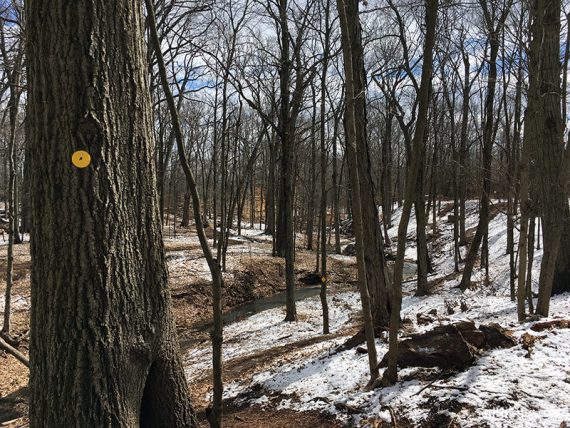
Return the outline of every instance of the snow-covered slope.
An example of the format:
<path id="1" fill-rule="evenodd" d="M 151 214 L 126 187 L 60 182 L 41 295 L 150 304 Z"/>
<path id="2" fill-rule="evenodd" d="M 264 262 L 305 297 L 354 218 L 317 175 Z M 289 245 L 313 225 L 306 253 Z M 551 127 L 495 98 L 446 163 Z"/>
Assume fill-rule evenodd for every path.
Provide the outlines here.
<path id="1" fill-rule="evenodd" d="M 519 342 L 524 334 L 538 336 L 531 356 L 520 344 L 510 349 L 497 349 L 483 353 L 476 363 L 466 371 L 440 377 L 437 369 L 411 368 L 400 370 L 400 381 L 396 386 L 367 391 L 368 373 L 368 357 L 354 349 L 335 353 L 333 349 L 349 337 L 348 326 L 354 326 L 360 307 L 357 291 L 331 290 L 331 335 L 304 347 L 296 346 L 301 340 L 318 337 L 321 329 L 319 297 L 306 299 L 298 305 L 301 322 L 284 323 L 282 309 L 269 310 L 225 327 L 224 359 L 228 361 L 258 352 L 290 346 L 286 356 L 263 364 L 255 374 L 232 381 L 226 388 L 225 398 L 262 406 L 303 410 L 317 410 L 334 414 L 350 426 L 378 426 L 383 422 L 389 425 L 395 416 L 399 426 L 522 427 L 558 427 L 564 421 L 570 422 L 570 329 L 556 329 L 537 333 L 529 329 L 534 323 L 519 325 L 516 321 L 516 304 L 509 299 L 508 257 L 505 253 L 506 243 L 506 217 L 500 212 L 489 225 L 490 271 L 490 286 L 483 285 L 484 272 L 475 270 L 473 280 L 478 286 L 463 293 L 456 287 L 461 277 L 453 274 L 453 256 L 452 225 L 446 223 L 443 217 L 439 219 L 438 230 L 441 234 L 431 250 L 437 273 L 430 277 L 430 282 L 440 280 L 432 295 L 417 298 L 413 294 L 415 285 L 413 281 L 405 283 L 402 318 L 410 320 L 405 333 L 427 331 L 440 324 L 472 319 L 476 324 L 495 322 L 512 330 L 514 336 Z M 187 373 L 190 379 L 206 368 L 210 360 L 209 349 L 207 345 L 187 355 Z M 570 295 L 566 294 L 552 298 L 550 319 L 562 317 L 570 319 Z M 438 312 L 432 321 L 423 325 L 417 325 L 416 314 L 424 314 L 434 309 Z M 476 225 L 476 203 L 471 201 L 468 205 L 468 229 Z M 387 352 L 386 340 L 376 340 L 379 359 Z M 537 249 L 533 272 L 537 279 L 542 251 Z M 388 232 L 395 237 L 399 215 L 397 211 L 394 226 Z M 415 258 L 415 250 L 411 245 L 406 252 L 406 257 Z M 415 226 L 413 217 L 408 232 L 414 233 Z"/>

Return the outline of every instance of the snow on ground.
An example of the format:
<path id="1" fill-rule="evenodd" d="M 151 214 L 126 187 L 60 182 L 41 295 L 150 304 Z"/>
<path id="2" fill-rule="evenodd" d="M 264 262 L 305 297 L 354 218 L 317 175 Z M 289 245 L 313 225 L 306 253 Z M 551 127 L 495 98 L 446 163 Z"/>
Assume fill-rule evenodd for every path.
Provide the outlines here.
<path id="1" fill-rule="evenodd" d="M 193 281 L 197 279 L 207 281 L 211 281 L 211 276 L 208 264 L 200 249 L 200 243 L 196 234 L 189 235 L 182 233 L 175 236 L 168 235 L 164 237 L 164 241 L 167 245 L 189 247 L 186 249 L 169 251 L 166 258 L 169 268 L 171 272 L 184 272 L 185 276 L 192 277 Z M 226 272 L 223 277 L 228 278 L 232 277 L 232 272 L 240 266 L 241 258 L 245 256 L 266 255 L 271 252 L 269 245 L 272 243 L 272 236 L 264 234 L 265 226 L 257 224 L 252 229 L 244 223 L 241 236 L 237 235 L 237 230 L 230 229 L 229 242 L 226 259 Z"/>
<path id="2" fill-rule="evenodd" d="M 249 228 L 249 225 L 244 225 L 242 229 L 242 237 L 245 238 L 254 239 L 260 241 L 264 241 L 272 244 L 272 236 L 268 234 L 265 234 L 265 226 L 263 223 L 262 225 L 256 224 L 254 228 Z"/>
<path id="3" fill-rule="evenodd" d="M 177 277 L 171 272 L 180 272 L 185 277 L 192 278 L 193 281 L 198 280 L 211 281 L 211 275 L 208 264 L 203 254 L 200 249 L 200 243 L 197 235 L 188 236 L 180 234 L 175 237 L 167 237 L 163 239 L 167 245 L 187 247 L 192 249 L 171 250 L 167 252 L 166 259 L 172 279 Z M 228 246 L 226 266 L 228 272 L 223 273 L 225 279 L 233 276 L 232 271 L 236 269 L 239 265 L 238 260 L 234 255 L 250 255 L 264 253 L 262 249 L 248 247 L 246 244 L 238 246 Z"/>
<path id="4" fill-rule="evenodd" d="M 365 420 L 373 419 L 390 421 L 389 406 L 405 414 L 409 420 L 419 423 L 439 407 L 443 413 L 448 413 L 462 427 L 475 426 L 504 427 L 557 427 L 561 422 L 570 420 L 570 365 L 567 360 L 570 353 L 570 330 L 560 330 L 544 334 L 530 333 L 544 337 L 535 347 L 531 358 L 526 358 L 527 351 L 519 345 L 510 349 L 497 349 L 486 353 L 468 370 L 445 381 L 436 382 L 437 387 L 420 391 L 427 383 L 416 380 L 401 381 L 395 387 L 366 391 L 368 379 L 368 356 L 351 350 L 334 354 L 332 350 L 341 340 L 322 342 L 321 351 L 310 358 L 274 367 L 255 375 L 248 386 L 238 381 L 227 386 L 225 398 L 234 397 L 253 385 L 260 385 L 264 395 L 252 399 L 251 403 L 261 404 L 279 399 L 278 408 L 289 408 L 297 410 L 318 410 L 332 413 L 352 426 L 366 426 Z M 319 334 L 320 320 L 316 316 L 312 321 L 313 328 L 306 323 L 286 324 L 282 322 L 283 312 L 263 313 L 237 324 L 235 331 L 247 331 L 254 326 L 262 327 L 245 335 L 252 336 L 241 342 L 250 349 L 271 349 L 279 335 L 294 334 L 287 340 L 292 342 L 308 334 Z M 499 302 L 499 298 L 459 315 L 451 316 L 449 320 L 468 319 L 484 322 L 509 320 L 510 325 L 516 316 L 516 307 L 504 297 L 495 311 L 486 312 Z M 552 302 L 553 314 L 570 314 L 570 295 L 554 297 Z M 423 312 L 422 302 L 413 297 L 405 297 L 403 314 Z M 387 352 L 387 343 L 376 340 L 379 359 Z M 530 330 L 528 324 L 513 329 L 517 339 Z M 358 310 L 357 293 L 345 293 L 347 299 L 352 294 L 352 310 Z M 409 368 L 400 371 L 401 378 L 419 371 L 430 370 Z M 230 350 L 226 351 L 226 359 L 230 357 L 241 344 L 231 341 Z M 318 299 L 312 298 L 307 301 L 318 315 Z M 304 314 L 308 306 L 299 306 L 299 312 Z M 348 407 L 357 414 L 351 416 L 345 412 Z M 460 410 L 456 414 L 451 409 L 454 405 Z M 339 319 L 331 326 L 334 332 Z M 247 354 L 249 350 L 243 349 L 241 354 Z M 189 377 L 195 368 L 189 368 Z M 484 297 L 478 301 L 483 304 Z M 266 332 L 255 338 L 262 331 Z"/>
<path id="5" fill-rule="evenodd" d="M 199 279 L 208 281 L 211 280 L 211 274 L 206 259 L 200 254 L 198 257 L 195 253 L 188 250 L 182 250 L 180 251 L 175 251 L 169 252 L 166 258 L 170 273 L 171 272 L 184 272 L 184 276 L 191 276 L 194 280 Z M 170 238 L 165 241 L 172 241 L 179 238 Z"/>
<path id="6" fill-rule="evenodd" d="M 11 311 L 29 310 L 30 306 L 29 299 L 23 296 L 19 295 L 12 295 L 10 301 L 11 307 Z M 3 313 L 5 306 L 5 296 L 1 294 L 0 299 L 0 314 L 4 314 Z"/>
<path id="7" fill-rule="evenodd" d="M 413 332 L 428 331 L 438 324 L 470 319 L 477 324 L 495 322 L 511 330 L 518 341 L 525 333 L 539 337 L 530 358 L 520 344 L 510 349 L 497 349 L 483 353 L 479 360 L 467 370 L 429 384 L 417 375 L 433 373 L 435 369 L 411 368 L 400 370 L 400 382 L 392 387 L 367 391 L 368 373 L 368 356 L 351 350 L 336 353 L 332 351 L 350 335 L 324 340 L 311 348 L 311 354 L 285 361 L 275 361 L 248 381 L 239 379 L 226 385 L 225 398 L 234 398 L 244 403 L 273 406 L 298 410 L 317 410 L 333 414 L 350 426 L 374 426 L 375 421 L 391 422 L 390 410 L 413 426 L 509 427 L 559 427 L 562 421 L 570 422 L 570 328 L 536 333 L 530 330 L 532 323 L 517 324 L 516 304 L 509 299 L 509 256 L 505 255 L 506 241 L 506 216 L 500 212 L 489 224 L 490 285 L 484 285 L 484 272 L 477 267 L 473 273 L 474 288 L 462 294 L 457 287 L 461 276 L 453 275 L 453 226 L 439 217 L 438 230 L 442 235 L 431 250 L 437 273 L 428 279 L 443 279 L 440 288 L 431 296 L 417 297 L 413 295 L 415 284 L 413 280 L 404 284 L 402 318 L 411 320 Z M 224 361 L 227 361 L 320 335 L 322 326 L 319 297 L 312 297 L 297 303 L 300 320 L 296 323 L 284 323 L 284 309 L 267 310 L 225 327 Z M 331 334 L 352 325 L 361 308 L 357 291 L 332 291 L 329 303 L 331 314 Z M 211 355 L 208 343 L 185 354 L 186 372 L 190 379 L 210 367 Z M 570 294 L 552 297 L 550 319 L 570 316 Z M 477 226 L 477 202 L 467 202 L 467 229 Z M 437 320 L 427 325 L 417 325 L 416 315 L 437 309 Z M 537 280 L 542 250 L 536 250 L 532 276 Z M 387 351 L 387 343 L 383 340 L 376 340 L 379 361 Z M 396 236 L 400 212 L 397 210 L 389 236 Z M 415 260 L 415 248 L 409 245 L 405 256 Z M 409 233 L 415 233 L 415 219 L 411 218 Z M 447 307 L 454 307 L 454 313 L 448 316 Z M 467 310 L 459 309 L 462 301 Z"/>
<path id="8" fill-rule="evenodd" d="M 3 236 L 3 239 L 0 239 L 0 246 L 8 246 L 8 234 L 6 231 Z M 28 233 L 23 233 L 25 234 L 21 234 L 24 243 L 25 242 L 29 242 L 30 238 Z"/>
<path id="9" fill-rule="evenodd" d="M 298 323 L 284 322 L 285 313 L 284 308 L 270 309 L 251 316 L 244 320 L 233 323 L 224 328 L 224 339 L 223 356 L 224 360 L 228 360 L 246 355 L 276 346 L 283 346 L 314 335 L 319 335 L 322 330 L 322 320 L 320 300 L 316 298 L 310 298 L 297 302 L 297 310 L 300 315 Z M 330 301 L 330 329 L 334 331 L 349 323 L 352 315 L 356 313 L 360 301 L 358 295 L 353 292 L 341 292 L 333 295 Z M 207 345 L 190 350 L 184 358 L 187 373 L 190 377 L 211 366 L 211 347 Z"/>

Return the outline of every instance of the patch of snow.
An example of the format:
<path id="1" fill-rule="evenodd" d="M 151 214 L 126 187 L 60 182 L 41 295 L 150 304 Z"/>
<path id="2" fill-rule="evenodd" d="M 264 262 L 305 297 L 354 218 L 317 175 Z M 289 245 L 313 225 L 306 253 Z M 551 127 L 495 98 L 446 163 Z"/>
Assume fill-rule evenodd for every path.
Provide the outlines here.
<path id="1" fill-rule="evenodd" d="M 401 381 L 392 387 L 366 391 L 369 378 L 368 357 L 353 349 L 336 353 L 332 351 L 349 337 L 347 327 L 353 325 L 361 310 L 359 296 L 355 291 L 331 292 L 329 302 L 332 333 L 341 332 L 340 336 L 324 340 L 304 348 L 302 354 L 292 346 L 288 359 L 269 363 L 249 381 L 241 379 L 226 385 L 225 398 L 244 397 L 245 403 L 299 410 L 313 410 L 331 413 L 350 426 L 370 426 L 373 420 L 390 423 L 391 417 L 387 406 L 417 425 L 438 412 L 463 427 L 558 427 L 562 421 L 570 422 L 570 328 L 533 333 L 530 322 L 520 325 L 517 321 L 516 303 L 510 300 L 509 271 L 509 257 L 506 253 L 506 215 L 500 212 L 489 224 L 490 284 L 484 285 L 485 273 L 477 264 L 472 277 L 475 287 L 463 293 L 457 287 L 461 278 L 459 274 L 454 275 L 453 246 L 453 225 L 447 223 L 447 215 L 439 217 L 437 227 L 440 237 L 429 246 L 436 272 L 428 280 L 442 280 L 434 294 L 420 297 L 414 295 L 416 285 L 414 281 L 405 282 L 401 317 L 410 320 L 409 330 L 419 333 L 433 329 L 436 325 L 471 319 L 477 324 L 494 322 L 510 329 L 518 341 L 525 333 L 539 336 L 530 357 L 521 344 L 509 349 L 497 349 L 483 353 L 474 365 L 464 371 L 430 384 L 418 378 L 418 373 L 437 375 L 437 369 L 408 368 L 399 371 Z M 312 297 L 297 303 L 300 322 L 284 323 L 284 309 L 270 309 L 225 327 L 224 361 L 243 357 L 319 336 L 321 332 L 321 309 L 318 297 Z M 210 367 L 211 351 L 208 342 L 185 354 L 186 373 L 190 379 Z M 551 318 L 570 316 L 570 293 L 551 298 Z M 467 201 L 467 230 L 477 226 L 478 201 Z M 416 314 L 425 314 L 435 308 L 437 312 L 432 322 L 422 326 L 417 323 Z M 538 279 L 542 250 L 536 250 L 532 273 Z M 390 238 L 396 236 L 401 209 L 397 209 L 393 218 L 394 226 L 388 230 Z M 379 361 L 387 351 L 387 342 L 376 340 Z M 415 260 L 415 242 L 407 241 L 406 257 Z M 415 217 L 412 212 L 408 233 L 415 235 Z M 331 255 L 335 260 L 354 261 L 354 257 Z M 261 392 L 252 398 L 245 393 L 254 389 Z M 248 236 L 258 236 L 261 231 L 250 231 Z"/>
<path id="2" fill-rule="evenodd" d="M 223 356 L 224 360 L 228 360 L 268 349 L 273 347 L 286 345 L 308 337 L 319 335 L 322 330 L 322 309 L 319 297 L 312 297 L 297 302 L 297 310 L 300 315 L 298 322 L 284 322 L 285 314 L 284 308 L 270 309 L 251 316 L 244 320 L 232 323 L 224 328 L 224 339 Z M 357 313 L 360 306 L 360 299 L 358 294 L 354 292 L 340 292 L 329 295 L 329 316 L 330 328 L 333 332 L 348 324 L 353 314 Z M 211 359 L 211 348 L 209 344 L 190 350 L 184 357 L 186 370 L 189 377 L 209 367 Z"/>
<path id="3" fill-rule="evenodd" d="M 10 300 L 11 306 L 11 311 L 13 312 L 18 311 L 29 310 L 30 306 L 30 301 L 26 297 L 19 295 L 12 295 Z M 0 297 L 0 314 L 4 314 L 5 305 L 6 299 L 5 301 L 5 296 L 3 293 Z"/>

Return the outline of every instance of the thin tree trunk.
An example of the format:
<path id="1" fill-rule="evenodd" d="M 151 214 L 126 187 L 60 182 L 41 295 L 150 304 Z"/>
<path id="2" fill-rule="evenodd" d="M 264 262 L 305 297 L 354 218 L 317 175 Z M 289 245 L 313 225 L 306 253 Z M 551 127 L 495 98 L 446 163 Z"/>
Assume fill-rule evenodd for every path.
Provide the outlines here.
<path id="1" fill-rule="evenodd" d="M 466 164 L 468 152 L 467 143 L 468 133 L 469 115 L 470 95 L 471 87 L 469 82 L 469 78 L 471 70 L 469 58 L 469 54 L 463 50 L 462 55 L 464 70 L 464 81 L 462 95 L 462 113 L 460 139 L 458 154 L 459 162 L 459 207 L 459 245 L 467 245 L 466 230 L 466 208 L 465 204 L 466 200 Z"/>
<path id="2" fill-rule="evenodd" d="M 314 86 L 311 84 L 312 90 L 313 108 L 312 110 L 311 135 L 310 139 L 311 149 L 310 178 L 309 189 L 307 213 L 306 217 L 307 221 L 306 234 L 307 232 L 307 250 L 313 250 L 313 245 L 314 223 L 316 205 L 315 201 L 316 197 L 316 190 L 317 178 L 316 174 L 317 156 L 316 129 L 317 101 Z"/>
<path id="3" fill-rule="evenodd" d="M 450 139 L 452 154 L 452 162 L 453 166 L 452 171 L 453 210 L 453 229 L 454 251 L 454 272 L 459 273 L 459 264 L 462 260 L 460 250 L 460 227 L 459 210 L 460 188 L 459 190 L 460 176 L 459 153 L 457 145 L 456 135 L 455 106 L 456 105 L 455 94 L 450 97 L 450 93 L 444 76 L 445 70 L 442 66 L 442 80 L 444 88 L 444 98 L 447 105 L 450 121 Z"/>
<path id="4" fill-rule="evenodd" d="M 385 229 L 392 227 L 392 202 L 393 198 L 392 193 L 393 180 L 392 179 L 393 172 L 392 163 L 392 136 L 393 114 L 391 110 L 391 105 L 387 100 L 387 108 L 385 137 L 382 146 L 382 209 L 383 221 Z M 390 242 L 386 232 L 386 246 L 390 246 Z"/>
<path id="5" fill-rule="evenodd" d="M 321 225 L 321 245 L 321 284 L 320 295 L 323 317 L 323 334 L 329 334 L 330 330 L 329 323 L 329 312 L 327 300 L 327 285 L 328 281 L 327 274 L 327 193 L 326 183 L 327 163 L 326 136 L 326 88 L 330 42 L 330 6 L 331 0 L 326 0 L 325 7 L 325 20 L 324 25 L 325 31 L 324 54 L 323 68 L 321 76 L 320 125 L 320 170 L 321 180 L 320 185 L 321 189 L 321 205 L 320 209 Z"/>
<path id="6" fill-rule="evenodd" d="M 187 190 L 184 195 L 183 212 L 180 226 L 183 227 L 187 227 L 189 226 L 190 218 L 190 201 L 191 199 L 190 192 Z"/>
<path id="7" fill-rule="evenodd" d="M 495 19 L 491 18 L 491 13 L 485 0 L 480 0 L 484 12 L 490 47 L 489 70 L 487 81 L 487 91 L 485 101 L 485 123 L 484 127 L 482 160 L 483 166 L 483 180 L 482 195 L 480 201 L 479 221 L 474 238 L 469 248 L 460 285 L 461 290 L 465 291 L 471 285 L 471 277 L 479 248 L 483 242 L 481 259 L 482 265 L 486 264 L 488 246 L 487 242 L 489 218 L 489 200 L 491 192 L 491 176 L 494 120 L 494 102 L 497 77 L 497 58 L 499 50 L 499 35 L 507 16 L 509 6 L 506 6 L 496 25 Z"/>
<path id="8" fill-rule="evenodd" d="M 398 230 L 398 242 L 396 259 L 394 267 L 394 275 L 392 297 L 390 326 L 388 366 L 383 375 L 382 384 L 386 386 L 395 384 L 397 380 L 398 338 L 402 297 L 402 285 L 404 258 L 407 229 L 412 207 L 418 172 L 421 164 L 421 156 L 428 111 L 430 89 L 433 66 L 433 52 L 435 44 L 438 0 L 426 0 L 426 32 L 424 50 L 424 58 L 420 86 L 418 94 L 418 115 L 412 145 L 411 162 L 408 167 L 404 200 L 404 204 Z"/>
<path id="9" fill-rule="evenodd" d="M 274 199 L 275 191 L 275 175 L 276 153 L 275 133 L 272 132 L 269 144 L 269 167 L 267 191 L 266 202 L 266 217 L 265 234 L 269 234 L 275 236 L 275 197 Z M 275 254 L 275 243 L 273 246 Z"/>
<path id="10" fill-rule="evenodd" d="M 9 67 L 8 55 L 6 51 L 6 46 L 4 36 L 4 23 L 0 19 L 0 47 L 5 64 L 9 87 L 10 94 L 8 107 L 9 113 L 8 161 L 8 172 L 9 176 L 8 189 L 8 203 L 7 207 L 8 221 L 8 239 L 5 296 L 4 313 L 3 324 L 1 332 L 4 337 L 9 338 L 11 330 L 11 293 L 13 285 L 14 251 L 14 245 L 20 241 L 18 226 L 16 187 L 17 168 L 16 145 L 16 135 L 19 105 L 21 92 L 20 86 L 23 51 L 19 43 L 17 47 L 17 51 L 13 66 Z"/>
<path id="11" fill-rule="evenodd" d="M 337 151 L 337 138 L 340 119 L 339 118 L 340 115 L 335 115 L 334 132 L 332 145 L 333 151 L 332 157 L 333 159 L 332 163 L 333 173 L 333 187 L 334 209 L 334 217 L 335 239 L 335 254 L 341 254 L 340 235 L 340 190 L 339 192 L 340 183 L 338 182 L 337 169 L 338 156 Z"/>
<path id="12" fill-rule="evenodd" d="M 250 228 L 253 229 L 255 224 L 256 208 L 255 210 L 256 200 L 256 179 L 255 172 L 252 171 L 252 175 L 250 181 Z"/>
<path id="13" fill-rule="evenodd" d="M 363 88 L 354 87 L 362 70 L 362 46 L 360 36 L 360 24 L 358 14 L 358 0 L 337 0 L 337 6 L 339 12 L 341 28 L 341 43 L 343 51 L 345 77 L 346 105 L 345 118 L 346 140 L 346 153 L 349 166 L 349 173 L 352 191 L 352 202 L 353 222 L 356 241 L 358 276 L 363 314 L 371 385 L 377 378 L 379 373 L 377 360 L 372 313 L 365 262 L 362 204 L 361 200 L 360 177 L 358 163 L 360 159 L 357 155 L 357 140 L 358 136 L 357 127 L 357 97 L 364 97 Z"/>
<path id="14" fill-rule="evenodd" d="M 212 427 L 217 428 L 222 426 L 223 371 L 222 360 L 223 327 L 222 312 L 222 299 L 223 279 L 220 265 L 213 255 L 208 243 L 201 217 L 201 203 L 195 180 L 184 149 L 184 140 L 179 117 L 169 85 L 157 31 L 152 0 L 145 0 L 150 30 L 150 39 L 157 59 L 161 81 L 172 119 L 180 161 L 186 178 L 187 185 L 191 193 L 195 224 L 201 247 L 208 264 L 212 278 L 213 310 L 214 325 L 211 333 L 213 353 L 213 398 L 212 411 L 209 420 Z M 185 426 L 183 425 L 170 425 L 174 426 Z"/>
<path id="15" fill-rule="evenodd" d="M 416 218 L 416 233 L 417 255 L 417 287 L 416 296 L 423 296 L 428 294 L 427 282 L 428 266 L 427 241 L 426 232 L 427 223 L 426 218 L 424 194 L 423 193 L 423 161 L 420 161 L 420 165 L 418 170 L 415 190 L 414 194 L 415 198 L 414 202 Z"/>

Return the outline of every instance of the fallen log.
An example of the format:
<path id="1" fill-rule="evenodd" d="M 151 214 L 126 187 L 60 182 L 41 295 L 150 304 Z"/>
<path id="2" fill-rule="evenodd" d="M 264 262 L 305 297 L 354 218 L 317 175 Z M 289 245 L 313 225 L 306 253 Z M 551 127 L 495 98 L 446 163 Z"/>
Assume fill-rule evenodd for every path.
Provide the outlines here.
<path id="1" fill-rule="evenodd" d="M 27 367 L 29 368 L 29 360 L 26 356 L 16 349 L 4 341 L 4 339 L 0 337 L 0 350 L 4 350 L 12 355 L 23 364 Z"/>
<path id="2" fill-rule="evenodd" d="M 403 367 L 438 367 L 442 369 L 465 369 L 474 363 L 480 351 L 500 347 L 512 347 L 517 343 L 508 333 L 508 331 L 495 324 L 485 325 L 476 328 L 474 323 L 470 321 L 463 321 L 452 324 L 439 326 L 425 333 L 413 335 L 399 343 L 398 366 Z M 387 367 L 388 353 L 386 353 L 378 367 Z"/>
<path id="3" fill-rule="evenodd" d="M 539 322 L 534 324 L 531 328 L 532 331 L 539 332 L 555 328 L 561 329 L 570 328 L 570 320 L 564 319 L 555 319 L 555 320 Z"/>

